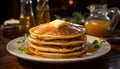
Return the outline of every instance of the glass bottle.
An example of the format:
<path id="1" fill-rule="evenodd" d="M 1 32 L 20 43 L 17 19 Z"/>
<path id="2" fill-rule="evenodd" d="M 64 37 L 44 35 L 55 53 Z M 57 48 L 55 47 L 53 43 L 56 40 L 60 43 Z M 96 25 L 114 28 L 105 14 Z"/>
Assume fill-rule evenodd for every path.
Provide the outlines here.
<path id="1" fill-rule="evenodd" d="M 37 0 L 37 7 L 36 8 L 37 12 L 36 17 L 36 21 L 37 25 L 44 23 L 46 23 L 50 22 L 50 14 L 49 9 L 48 0 Z"/>
<path id="2" fill-rule="evenodd" d="M 29 33 L 29 29 L 34 26 L 36 25 L 33 11 L 32 6 L 32 1 L 30 0 L 21 0 L 21 5 L 20 18 L 19 30 L 21 34 L 28 33 Z"/>
<path id="3" fill-rule="evenodd" d="M 114 16 L 115 15 L 117 14 L 115 13 L 114 14 L 113 16 L 115 17 L 112 18 L 115 18 L 113 19 L 111 19 L 108 15 L 109 13 L 114 11 L 115 12 L 116 12 L 114 9 L 107 9 L 107 5 L 105 4 L 93 4 L 89 6 L 88 7 L 89 11 L 90 9 L 90 15 L 86 20 L 85 24 L 86 32 L 88 35 L 91 35 L 99 37 L 104 37 L 108 36 L 109 32 L 109 30 L 112 30 L 108 28 L 112 27 L 111 26 L 111 24 L 114 24 L 114 26 L 117 22 L 114 20 L 115 19 L 118 19 L 116 18 L 118 17 Z"/>

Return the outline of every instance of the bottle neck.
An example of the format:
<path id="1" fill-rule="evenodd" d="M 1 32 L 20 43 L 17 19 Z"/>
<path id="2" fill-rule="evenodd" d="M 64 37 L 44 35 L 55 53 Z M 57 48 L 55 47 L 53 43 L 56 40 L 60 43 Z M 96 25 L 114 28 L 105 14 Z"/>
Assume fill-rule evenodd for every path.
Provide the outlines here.
<path id="1" fill-rule="evenodd" d="M 21 11 L 20 15 L 23 16 L 34 16 L 32 6 L 32 1 L 30 0 L 21 0 Z"/>
<path id="2" fill-rule="evenodd" d="M 35 9 L 40 10 L 49 10 L 48 0 L 37 0 L 37 8 Z"/>

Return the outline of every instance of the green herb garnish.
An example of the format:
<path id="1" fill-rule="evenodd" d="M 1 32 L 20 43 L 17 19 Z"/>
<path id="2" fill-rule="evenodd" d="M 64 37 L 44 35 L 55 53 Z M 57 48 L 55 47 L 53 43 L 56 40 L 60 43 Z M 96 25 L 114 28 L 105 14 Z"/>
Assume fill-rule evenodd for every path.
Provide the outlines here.
<path id="1" fill-rule="evenodd" d="M 28 37 L 28 34 L 26 32 L 20 39 L 17 43 L 20 44 L 25 42 Z M 27 49 L 28 48 L 24 47 L 24 45 L 20 45 L 22 46 L 17 49 L 21 52 L 25 52 Z"/>
<path id="2" fill-rule="evenodd" d="M 25 41 L 28 37 L 28 34 L 26 32 L 21 39 L 20 37 L 20 39 L 17 43 L 19 44 L 25 42 Z"/>
<path id="3" fill-rule="evenodd" d="M 92 43 L 94 48 L 96 49 L 100 48 L 100 44 L 101 46 L 105 41 L 106 40 L 101 37 L 99 39 L 100 40 L 94 40 L 93 43 Z"/>
<path id="4" fill-rule="evenodd" d="M 27 51 L 27 48 L 23 47 L 19 47 L 18 49 L 20 52 L 24 52 Z"/>
<path id="5" fill-rule="evenodd" d="M 84 19 L 86 17 L 80 12 L 77 11 L 72 13 L 73 18 L 74 18 L 78 21 Z"/>

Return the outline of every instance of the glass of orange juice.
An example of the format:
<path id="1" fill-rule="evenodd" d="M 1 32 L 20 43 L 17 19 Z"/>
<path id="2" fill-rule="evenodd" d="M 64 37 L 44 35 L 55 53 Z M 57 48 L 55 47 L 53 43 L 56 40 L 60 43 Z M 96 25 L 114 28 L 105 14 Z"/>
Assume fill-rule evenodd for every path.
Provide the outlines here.
<path id="1" fill-rule="evenodd" d="M 99 20 L 90 20 L 85 23 L 86 33 L 89 35 L 91 35 L 99 37 L 104 37 L 108 35 L 108 28 L 110 24 L 110 22 L 109 21 Z"/>

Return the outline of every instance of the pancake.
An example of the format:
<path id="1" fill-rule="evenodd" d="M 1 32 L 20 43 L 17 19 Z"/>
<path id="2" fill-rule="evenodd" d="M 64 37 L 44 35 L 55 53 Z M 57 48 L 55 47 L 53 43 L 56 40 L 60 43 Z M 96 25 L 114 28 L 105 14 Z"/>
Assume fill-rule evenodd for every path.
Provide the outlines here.
<path id="1" fill-rule="evenodd" d="M 31 28 L 29 31 L 31 35 L 31 37 L 45 39 L 51 39 L 49 40 L 54 39 L 65 39 L 74 38 L 82 35 L 86 33 L 84 32 L 86 32 L 84 27 L 82 25 L 78 25 L 70 23 L 68 23 L 64 26 L 60 28 L 58 28 L 50 27 L 48 23 L 44 24 L 42 24 L 36 27 Z"/>
<path id="2" fill-rule="evenodd" d="M 56 41 L 47 41 L 37 40 L 30 38 L 29 37 L 29 41 L 36 44 L 41 45 L 55 45 L 64 46 L 71 45 L 75 45 L 83 43 L 85 43 L 86 40 L 82 40 L 70 41 L 70 42 L 66 40 L 61 41 L 63 40 L 60 41 L 62 42 L 58 41 L 60 42 Z"/>
<path id="3" fill-rule="evenodd" d="M 87 52 L 85 49 L 79 50 L 74 52 L 66 53 L 61 53 L 51 52 L 47 52 L 35 51 L 36 50 L 30 47 L 28 49 L 30 53 L 34 54 L 34 55 L 48 58 L 54 58 L 58 59 L 67 58 L 73 58 L 80 57 Z"/>
<path id="4" fill-rule="evenodd" d="M 40 56 L 46 57 L 49 58 L 68 58 L 82 56 L 82 54 L 86 52 L 87 50 L 85 48 L 85 44 L 87 39 L 85 34 L 86 32 L 85 27 L 81 25 L 75 24 L 72 23 L 59 20 L 57 21 L 55 21 L 51 23 L 40 24 L 40 25 L 34 27 L 29 29 L 30 34 L 28 38 L 28 44 L 27 49 L 28 47 L 28 52 L 29 52 L 35 55 Z M 54 23 L 54 22 L 60 22 L 58 23 Z"/>
<path id="5" fill-rule="evenodd" d="M 62 47 L 50 45 L 49 46 L 43 45 L 38 45 L 40 46 L 30 43 L 29 42 L 28 47 L 30 47 L 36 50 L 40 51 L 44 52 L 42 51 L 47 52 L 73 52 L 77 50 L 79 50 L 83 47 L 85 46 L 81 44 L 72 46 L 67 46 L 69 47 L 63 46 Z"/>

